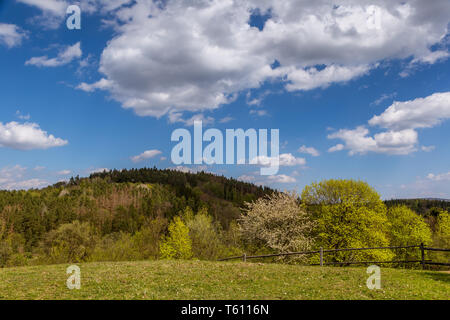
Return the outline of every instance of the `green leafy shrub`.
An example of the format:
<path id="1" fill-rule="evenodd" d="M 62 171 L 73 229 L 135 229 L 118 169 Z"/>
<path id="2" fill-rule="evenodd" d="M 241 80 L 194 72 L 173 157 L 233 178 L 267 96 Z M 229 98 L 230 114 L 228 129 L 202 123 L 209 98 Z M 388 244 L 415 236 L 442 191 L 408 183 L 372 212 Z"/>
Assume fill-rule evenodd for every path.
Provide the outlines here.
<path id="1" fill-rule="evenodd" d="M 388 232 L 391 246 L 403 246 L 418 245 L 422 243 L 429 245 L 432 240 L 430 227 L 425 222 L 423 218 L 407 207 L 403 205 L 390 208 L 387 214 L 389 222 L 389 230 Z M 421 254 L 420 250 L 407 248 L 409 249 L 396 249 L 394 250 L 397 260 L 421 260 Z"/>
<path id="2" fill-rule="evenodd" d="M 143 255 L 139 252 L 131 235 L 127 233 L 122 232 L 110 234 L 102 238 L 102 239 L 97 245 L 89 260 L 92 261 L 126 261 L 139 260 L 143 259 Z"/>
<path id="3" fill-rule="evenodd" d="M 96 238 L 89 223 L 81 223 L 77 221 L 72 222 L 74 223 L 64 224 L 46 234 L 41 244 L 41 250 L 44 255 L 43 259 L 50 263 L 83 262 L 87 260 L 94 249 L 96 244 Z"/>
<path id="4" fill-rule="evenodd" d="M 437 244 L 442 248 L 450 248 L 450 214 L 446 211 L 439 214 L 437 221 L 436 233 L 437 239 Z"/>
<path id="5" fill-rule="evenodd" d="M 433 246 L 438 248 L 442 248 L 449 249 L 450 247 L 450 214 L 446 211 L 441 211 L 437 219 L 437 222 L 435 228 L 435 232 L 433 236 Z M 437 262 L 450 263 L 450 253 L 446 252 L 431 252 L 430 256 L 433 260 Z"/>
<path id="6" fill-rule="evenodd" d="M 162 218 L 158 218 L 151 221 L 147 224 L 138 232 L 134 234 L 133 239 L 134 245 L 139 253 L 140 253 L 143 259 L 147 259 L 151 258 L 156 259 L 159 255 L 159 242 L 163 234 L 167 227 L 167 220 Z"/>
<path id="7" fill-rule="evenodd" d="M 161 258 L 166 259 L 190 259 L 192 256 L 192 242 L 189 236 L 189 229 L 183 222 L 180 217 L 177 216 L 169 225 L 168 230 L 169 234 L 165 237 L 164 236 L 160 245 L 160 252 Z"/>
<path id="8" fill-rule="evenodd" d="M 222 257 L 238 256 L 243 254 L 242 242 L 241 235 L 240 227 L 236 221 L 232 221 L 227 229 L 219 229 L 218 231 L 220 234 L 220 238 L 223 244 L 222 252 L 221 253 Z"/>
<path id="9" fill-rule="evenodd" d="M 388 223 L 385 206 L 378 193 L 365 182 L 350 180 L 325 180 L 305 187 L 302 193 L 302 200 L 305 207 L 313 216 L 317 224 L 315 229 L 316 247 L 321 247 L 329 249 L 376 247 L 389 246 L 389 240 L 387 236 Z M 353 251 L 330 253 L 325 254 L 325 261 L 336 262 L 373 260 L 380 261 L 385 261 L 393 259 L 393 253 L 388 250 L 371 250 L 367 251 Z"/>
<path id="10" fill-rule="evenodd" d="M 216 229 L 213 223 L 212 217 L 208 215 L 206 209 L 203 209 L 189 220 L 187 222 L 187 226 L 189 229 L 189 234 L 192 241 L 192 251 L 195 258 L 207 260 L 212 260 L 216 259 L 220 256 L 223 247 Z"/>

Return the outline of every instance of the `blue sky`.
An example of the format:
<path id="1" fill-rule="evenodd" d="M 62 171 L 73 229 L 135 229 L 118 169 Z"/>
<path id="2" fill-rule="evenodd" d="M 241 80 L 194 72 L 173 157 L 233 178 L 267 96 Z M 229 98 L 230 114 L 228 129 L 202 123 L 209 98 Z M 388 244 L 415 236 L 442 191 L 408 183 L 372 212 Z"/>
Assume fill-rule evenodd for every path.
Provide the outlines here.
<path id="1" fill-rule="evenodd" d="M 169 155 L 175 143 L 170 141 L 171 133 L 178 128 L 192 129 L 192 119 L 203 119 L 204 127 L 221 129 L 280 129 L 280 152 L 288 161 L 281 166 L 277 176 L 261 177 L 257 166 L 243 165 L 187 166 L 178 170 L 204 170 L 282 189 L 301 189 L 310 182 L 331 178 L 363 179 L 376 188 L 384 198 L 405 197 L 431 197 L 450 198 L 450 81 L 449 36 L 450 4 L 446 1 L 435 1 L 426 8 L 420 1 L 378 1 L 376 8 L 368 1 L 329 1 L 311 2 L 287 0 L 281 4 L 275 1 L 153 1 L 93 0 L 69 2 L 54 0 L 0 1 L 0 106 L 0 189 L 15 189 L 41 187 L 76 175 L 85 176 L 98 169 L 143 167 L 174 168 Z M 81 7 L 81 30 L 68 30 L 66 9 L 72 3 Z"/>

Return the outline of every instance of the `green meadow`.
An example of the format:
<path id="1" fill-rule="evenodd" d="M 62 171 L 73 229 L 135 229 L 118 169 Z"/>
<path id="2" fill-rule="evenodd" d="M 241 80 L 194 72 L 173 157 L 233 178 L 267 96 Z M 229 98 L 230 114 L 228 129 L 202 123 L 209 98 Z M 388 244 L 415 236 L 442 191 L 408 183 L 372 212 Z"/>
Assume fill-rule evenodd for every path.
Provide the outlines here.
<path id="1" fill-rule="evenodd" d="M 66 274 L 68 264 L 5 268 L 0 269 L 0 299 L 166 299 L 281 299 L 418 299 L 450 299 L 450 274 L 446 272 L 381 268 L 381 290 L 369 290 L 366 285 L 368 275 L 365 267 L 315 267 L 292 265 L 234 262 L 174 261 L 102 262 L 77 264 L 81 270 L 81 289 L 67 289 L 66 281 L 70 275 Z"/>

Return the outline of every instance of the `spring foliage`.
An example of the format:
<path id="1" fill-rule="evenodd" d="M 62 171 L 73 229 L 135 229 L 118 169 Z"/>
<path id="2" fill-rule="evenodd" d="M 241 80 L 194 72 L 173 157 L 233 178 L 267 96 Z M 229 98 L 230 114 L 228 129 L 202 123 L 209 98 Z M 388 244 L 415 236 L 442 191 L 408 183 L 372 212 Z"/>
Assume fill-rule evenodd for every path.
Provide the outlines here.
<path id="1" fill-rule="evenodd" d="M 347 180 L 327 180 L 306 186 L 302 194 L 302 200 L 306 209 L 310 212 L 317 223 L 315 231 L 316 241 L 316 246 L 330 249 L 376 247 L 389 246 L 389 240 L 387 236 L 388 224 L 385 205 L 376 191 L 371 188 L 367 183 L 361 181 Z M 365 261 L 362 259 L 389 260 L 393 257 L 393 252 L 384 250 L 340 252 L 327 255 L 330 260 L 335 262 L 352 261 Z"/>
<path id="2" fill-rule="evenodd" d="M 169 234 L 163 238 L 160 246 L 160 250 L 161 258 L 166 259 L 190 259 L 192 256 L 192 242 L 189 236 L 189 229 L 183 222 L 180 217 L 175 217 L 172 223 L 170 223 L 168 228 Z"/>
<path id="3" fill-rule="evenodd" d="M 45 256 L 53 263 L 76 262 L 86 261 L 87 258 L 91 253 L 95 247 L 96 243 L 96 239 L 91 227 L 88 223 L 81 223 L 77 220 L 72 223 L 62 225 L 55 230 L 53 230 L 46 235 L 41 245 L 41 249 L 45 252 Z"/>
<path id="4" fill-rule="evenodd" d="M 388 232 L 391 246 L 404 246 L 417 245 L 423 243 L 428 246 L 432 241 L 432 234 L 429 226 L 425 222 L 423 218 L 405 206 L 397 206 L 389 209 L 388 212 L 389 227 Z M 419 250 L 397 249 L 395 251 L 397 260 L 417 260 L 421 259 Z"/>
<path id="5" fill-rule="evenodd" d="M 211 260 L 218 259 L 223 251 L 223 247 L 217 229 L 218 228 L 213 222 L 212 218 L 205 209 L 201 209 L 195 216 L 190 216 L 186 223 L 189 230 L 189 235 L 192 240 L 192 244 L 193 256 L 196 258 L 206 260 Z"/>
<path id="6" fill-rule="evenodd" d="M 70 181 L 40 190 L 18 191 L 0 191 L 0 267 L 39 264 L 97 261 L 121 261 L 165 258 L 214 260 L 218 258 L 246 254 L 276 253 L 319 249 L 345 248 L 429 244 L 441 248 L 450 248 L 450 219 L 443 203 L 439 208 L 431 208 L 424 219 L 408 209 L 392 205 L 388 211 L 377 193 L 367 183 L 350 180 L 330 180 L 311 184 L 305 188 L 300 199 L 296 193 L 279 193 L 272 190 L 205 173 L 187 174 L 169 170 L 139 169 L 98 174 L 86 179 L 75 178 Z M 419 252 L 379 250 L 332 253 L 325 254 L 325 261 L 391 260 L 415 258 Z M 430 252 L 427 258 L 448 263 L 448 253 Z M 312 255 L 308 262 L 317 263 L 318 255 Z"/>

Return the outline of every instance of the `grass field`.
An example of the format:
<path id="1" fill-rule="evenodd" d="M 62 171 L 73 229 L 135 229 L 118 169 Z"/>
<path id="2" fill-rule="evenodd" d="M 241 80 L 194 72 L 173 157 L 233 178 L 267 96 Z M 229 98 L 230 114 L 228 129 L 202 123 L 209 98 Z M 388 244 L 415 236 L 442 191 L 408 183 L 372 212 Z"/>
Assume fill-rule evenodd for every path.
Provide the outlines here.
<path id="1" fill-rule="evenodd" d="M 450 299 L 450 273 L 438 272 L 381 268 L 381 290 L 369 290 L 366 285 L 367 278 L 366 267 L 353 268 L 313 267 L 273 264 L 204 262 L 194 261 L 141 261 L 139 262 L 111 262 L 79 264 L 81 271 L 81 289 L 69 290 L 66 286 L 66 269 L 68 265 L 60 265 L 21 267 L 0 269 L 0 299 Z"/>

